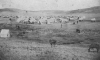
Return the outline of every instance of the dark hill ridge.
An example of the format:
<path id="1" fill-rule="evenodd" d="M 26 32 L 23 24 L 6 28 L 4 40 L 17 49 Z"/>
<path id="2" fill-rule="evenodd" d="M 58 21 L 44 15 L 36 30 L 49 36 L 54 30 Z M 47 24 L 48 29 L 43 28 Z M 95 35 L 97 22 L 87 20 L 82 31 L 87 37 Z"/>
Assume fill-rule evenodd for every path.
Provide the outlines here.
<path id="1" fill-rule="evenodd" d="M 15 12 L 17 9 L 5 8 L 4 9 L 0 9 L 0 12 Z"/>
<path id="2" fill-rule="evenodd" d="M 69 11 L 69 13 L 100 13 L 100 6 L 96 6 L 94 7 L 88 8 L 75 10 Z"/>
<path id="3" fill-rule="evenodd" d="M 21 12 L 25 10 L 22 10 L 14 8 L 2 8 L 4 9 L 0 9 L 0 12 L 14 12 L 12 13 L 17 12 Z"/>

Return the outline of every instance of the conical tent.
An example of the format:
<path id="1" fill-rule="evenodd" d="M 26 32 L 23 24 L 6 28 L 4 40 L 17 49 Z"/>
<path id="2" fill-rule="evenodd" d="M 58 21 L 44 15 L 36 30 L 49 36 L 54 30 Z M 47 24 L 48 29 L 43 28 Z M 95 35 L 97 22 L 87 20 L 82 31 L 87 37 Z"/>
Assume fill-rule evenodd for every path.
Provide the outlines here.
<path id="1" fill-rule="evenodd" d="M 10 37 L 10 30 L 8 29 L 1 29 L 0 36 L 1 37 L 6 38 Z"/>

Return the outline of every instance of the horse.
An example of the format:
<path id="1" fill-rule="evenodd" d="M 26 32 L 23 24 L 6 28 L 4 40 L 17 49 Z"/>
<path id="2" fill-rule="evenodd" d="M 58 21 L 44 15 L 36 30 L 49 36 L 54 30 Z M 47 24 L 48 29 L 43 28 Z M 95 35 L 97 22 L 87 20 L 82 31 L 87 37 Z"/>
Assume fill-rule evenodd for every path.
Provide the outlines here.
<path id="1" fill-rule="evenodd" d="M 90 52 L 90 50 L 95 48 L 97 53 L 98 51 L 99 53 L 100 45 L 95 43 L 93 45 L 92 43 L 89 47 L 88 52 Z"/>
<path id="2" fill-rule="evenodd" d="M 51 46 L 52 47 L 56 45 L 57 41 L 55 40 L 49 40 L 49 42 Z"/>

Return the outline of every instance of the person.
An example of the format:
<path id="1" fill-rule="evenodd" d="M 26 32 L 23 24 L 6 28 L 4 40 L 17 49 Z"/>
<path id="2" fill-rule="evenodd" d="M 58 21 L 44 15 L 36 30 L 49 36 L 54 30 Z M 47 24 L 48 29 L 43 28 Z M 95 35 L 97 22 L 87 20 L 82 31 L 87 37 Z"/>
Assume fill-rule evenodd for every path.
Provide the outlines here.
<path id="1" fill-rule="evenodd" d="M 62 29 L 62 25 L 61 23 L 61 27 Z"/>
<path id="2" fill-rule="evenodd" d="M 76 29 L 76 32 L 79 33 L 80 33 L 80 29 Z"/>
<path id="3" fill-rule="evenodd" d="M 17 30 L 20 30 L 20 26 L 18 25 L 16 25 Z"/>
<path id="4" fill-rule="evenodd" d="M 39 25 L 41 25 L 41 22 L 39 20 Z"/>

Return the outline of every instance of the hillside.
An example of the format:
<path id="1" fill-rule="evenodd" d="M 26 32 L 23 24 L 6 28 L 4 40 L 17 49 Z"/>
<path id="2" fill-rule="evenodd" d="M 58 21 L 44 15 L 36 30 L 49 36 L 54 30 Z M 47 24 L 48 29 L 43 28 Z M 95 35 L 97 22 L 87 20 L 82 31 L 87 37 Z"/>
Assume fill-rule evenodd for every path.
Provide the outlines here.
<path id="1" fill-rule="evenodd" d="M 5 9 L 0 9 L 0 12 L 17 12 L 22 11 L 22 10 L 14 8 L 3 8 Z"/>
<path id="2" fill-rule="evenodd" d="M 10 14 L 15 15 L 13 14 L 18 15 L 31 16 L 49 16 L 62 15 L 66 15 L 64 16 L 69 15 L 78 15 L 82 16 L 80 15 L 85 16 L 92 16 L 92 17 L 96 16 L 97 18 L 100 17 L 100 13 L 99 15 L 100 11 L 100 6 L 97 6 L 89 8 L 74 10 L 70 11 L 56 10 L 48 10 L 34 11 L 29 11 L 23 10 L 12 8 L 8 8 L 0 9 L 0 14 L 1 12 L 4 16 L 5 14 L 12 15 Z"/>
<path id="3" fill-rule="evenodd" d="M 69 11 L 69 13 L 100 13 L 100 6 L 96 6 L 96 7 L 87 8 L 85 9 L 81 9 Z"/>

